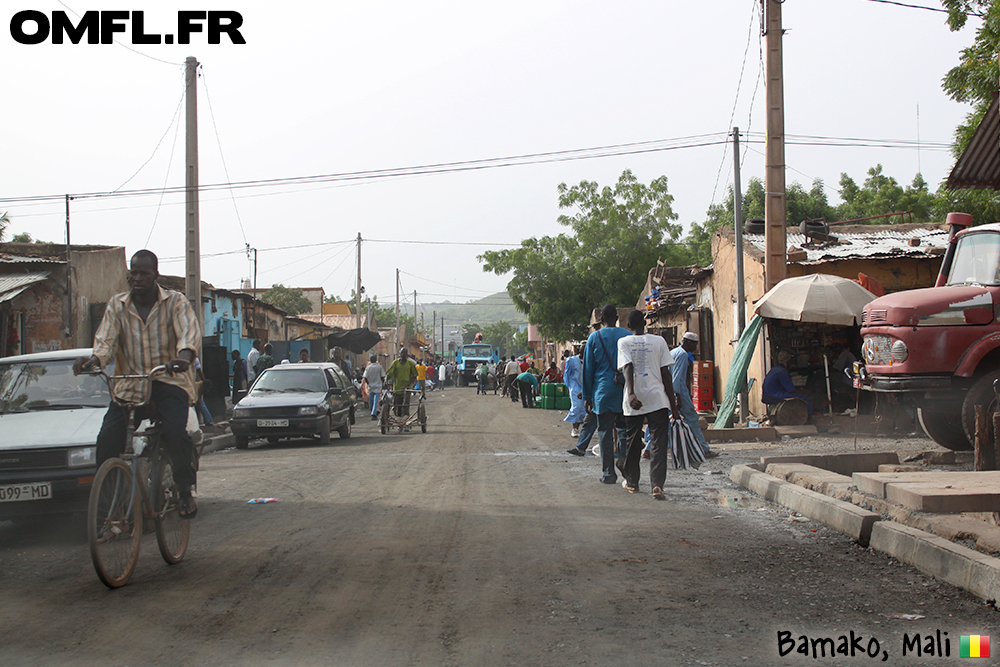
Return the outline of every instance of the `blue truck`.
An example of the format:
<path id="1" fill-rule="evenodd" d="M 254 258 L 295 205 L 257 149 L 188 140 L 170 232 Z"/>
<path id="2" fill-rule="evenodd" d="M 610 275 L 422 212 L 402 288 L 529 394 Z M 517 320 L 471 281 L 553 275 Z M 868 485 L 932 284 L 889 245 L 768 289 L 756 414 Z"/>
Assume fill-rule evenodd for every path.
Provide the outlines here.
<path id="1" fill-rule="evenodd" d="M 481 343 L 463 344 L 456 353 L 456 362 L 457 370 L 455 379 L 458 386 L 465 386 L 476 383 L 475 373 L 479 366 L 484 363 L 498 364 L 499 358 L 498 349 L 489 344 Z"/>

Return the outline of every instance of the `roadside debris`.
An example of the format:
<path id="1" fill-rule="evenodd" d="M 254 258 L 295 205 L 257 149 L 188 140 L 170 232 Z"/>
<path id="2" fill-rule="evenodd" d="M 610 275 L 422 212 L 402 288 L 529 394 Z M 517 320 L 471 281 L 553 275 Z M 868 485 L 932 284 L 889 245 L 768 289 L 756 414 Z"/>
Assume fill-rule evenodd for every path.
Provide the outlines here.
<path id="1" fill-rule="evenodd" d="M 278 502 L 278 498 L 255 498 L 250 500 L 249 500 L 247 504 L 262 504 L 269 503 Z"/>

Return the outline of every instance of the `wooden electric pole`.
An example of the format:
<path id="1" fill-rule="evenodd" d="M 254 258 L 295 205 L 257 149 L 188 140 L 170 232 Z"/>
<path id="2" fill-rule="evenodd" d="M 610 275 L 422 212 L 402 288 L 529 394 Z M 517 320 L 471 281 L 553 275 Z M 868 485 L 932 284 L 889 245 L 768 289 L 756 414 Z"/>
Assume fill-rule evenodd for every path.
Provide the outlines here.
<path id="1" fill-rule="evenodd" d="M 396 315 L 395 338 L 395 342 L 396 350 L 394 351 L 394 355 L 398 353 L 399 349 L 399 338 L 400 316 L 399 271 L 398 267 L 396 270 Z"/>
<path id="2" fill-rule="evenodd" d="M 359 231 L 357 238 L 357 269 L 356 292 L 356 328 L 361 328 L 361 293 L 362 289 L 361 280 L 361 249 L 362 237 Z"/>
<path id="3" fill-rule="evenodd" d="M 195 57 L 187 57 L 185 63 L 186 99 L 186 174 L 185 202 L 186 245 L 185 293 L 197 317 L 200 326 L 204 331 L 204 311 L 201 298 L 200 259 L 199 198 L 197 118 L 197 74 L 198 62 Z"/>
<path id="4" fill-rule="evenodd" d="M 743 229 L 741 181 L 739 145 L 739 130 L 734 125 L 733 130 L 734 170 L 734 211 L 736 275 L 736 326 L 734 338 L 739 339 L 745 327 L 745 281 L 744 272 Z M 748 406 L 748 394 L 744 374 L 740 384 L 740 423 L 746 423 Z"/>
<path id="5" fill-rule="evenodd" d="M 761 0 L 765 3 L 766 71 L 766 130 L 765 215 L 765 292 L 786 277 L 787 264 L 786 227 L 784 115 L 783 106 L 783 81 L 781 0 Z"/>

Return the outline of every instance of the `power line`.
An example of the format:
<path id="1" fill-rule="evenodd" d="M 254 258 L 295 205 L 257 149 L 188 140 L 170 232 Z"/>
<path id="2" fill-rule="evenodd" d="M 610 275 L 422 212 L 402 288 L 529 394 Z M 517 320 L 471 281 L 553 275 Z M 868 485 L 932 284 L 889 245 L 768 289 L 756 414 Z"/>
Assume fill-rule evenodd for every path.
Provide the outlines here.
<path id="1" fill-rule="evenodd" d="M 429 279 L 414 275 L 404 271 L 400 270 L 400 273 L 428 282 L 442 286 L 449 287 L 454 287 L 454 285 L 450 285 Z M 487 290 L 478 290 L 469 288 L 465 288 L 471 291 L 478 292 L 482 292 L 487 294 L 491 294 L 494 292 Z"/>
<path id="2" fill-rule="evenodd" d="M 225 175 L 227 180 L 231 180 L 221 143 L 221 140 L 214 115 L 214 110 L 212 105 L 207 82 L 202 65 L 199 63 L 198 69 L 201 73 L 207 99 L 214 132 L 216 138 Z M 239 227 L 245 243 L 249 246 L 234 194 L 230 188 L 230 193 Z"/>
<path id="3" fill-rule="evenodd" d="M 920 5 L 916 5 L 904 3 L 893 0 L 868 0 L 868 1 L 891 5 L 908 8 L 924 9 L 925 10 L 944 13 L 950 13 L 946 9 L 930 7 Z M 983 15 L 977 12 L 971 12 L 966 12 L 967 15 L 982 17 Z"/>

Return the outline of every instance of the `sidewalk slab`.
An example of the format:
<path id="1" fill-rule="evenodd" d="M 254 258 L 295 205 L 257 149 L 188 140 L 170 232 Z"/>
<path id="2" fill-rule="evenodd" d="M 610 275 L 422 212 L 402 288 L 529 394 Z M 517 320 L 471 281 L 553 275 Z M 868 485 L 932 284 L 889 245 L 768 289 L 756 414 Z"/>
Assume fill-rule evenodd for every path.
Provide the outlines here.
<path id="1" fill-rule="evenodd" d="M 806 489 L 746 466 L 734 466 L 730 473 L 731 479 L 769 501 L 775 502 L 820 522 L 851 537 L 864 546 L 868 545 L 873 525 L 881 519 L 880 515 L 863 509 L 850 503 L 834 499 L 820 493 Z"/>
<path id="2" fill-rule="evenodd" d="M 942 513 L 969 512 L 987 512 L 1000 511 L 1000 471 L 926 471 L 922 472 L 876 473 L 859 472 L 853 475 L 854 481 L 860 491 L 917 510 Z"/>
<path id="3" fill-rule="evenodd" d="M 805 464 L 795 463 L 775 463 L 766 467 L 766 473 L 823 494 L 840 499 L 846 499 L 849 490 L 855 485 L 850 477 Z"/>
<path id="4" fill-rule="evenodd" d="M 879 466 L 885 464 L 899 464 L 898 455 L 894 452 L 876 453 L 841 454 L 827 455 L 805 455 L 793 456 L 761 457 L 761 464 L 765 467 L 773 463 L 801 463 L 817 467 L 843 475 L 849 476 L 856 472 L 876 472 Z"/>

